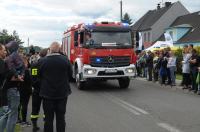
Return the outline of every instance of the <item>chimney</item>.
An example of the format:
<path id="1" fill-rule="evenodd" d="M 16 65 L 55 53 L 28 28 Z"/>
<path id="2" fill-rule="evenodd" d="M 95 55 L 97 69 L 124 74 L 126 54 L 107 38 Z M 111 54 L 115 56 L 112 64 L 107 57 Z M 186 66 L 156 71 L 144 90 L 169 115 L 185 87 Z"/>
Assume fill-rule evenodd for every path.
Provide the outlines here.
<path id="1" fill-rule="evenodd" d="M 170 2 L 165 2 L 165 7 L 169 7 L 172 3 Z"/>
<path id="2" fill-rule="evenodd" d="M 160 3 L 158 4 L 157 5 L 157 10 L 161 9 Z"/>

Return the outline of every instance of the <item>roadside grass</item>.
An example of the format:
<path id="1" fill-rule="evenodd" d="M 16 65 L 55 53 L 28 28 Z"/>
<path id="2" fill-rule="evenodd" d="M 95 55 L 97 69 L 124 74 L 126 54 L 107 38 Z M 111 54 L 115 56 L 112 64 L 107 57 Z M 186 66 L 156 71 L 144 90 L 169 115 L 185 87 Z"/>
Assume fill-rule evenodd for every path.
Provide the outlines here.
<path id="1" fill-rule="evenodd" d="M 176 79 L 178 80 L 182 80 L 182 74 L 176 74 Z"/>
<path id="2" fill-rule="evenodd" d="M 22 132 L 21 126 L 20 125 L 16 125 L 15 130 L 15 132 Z"/>

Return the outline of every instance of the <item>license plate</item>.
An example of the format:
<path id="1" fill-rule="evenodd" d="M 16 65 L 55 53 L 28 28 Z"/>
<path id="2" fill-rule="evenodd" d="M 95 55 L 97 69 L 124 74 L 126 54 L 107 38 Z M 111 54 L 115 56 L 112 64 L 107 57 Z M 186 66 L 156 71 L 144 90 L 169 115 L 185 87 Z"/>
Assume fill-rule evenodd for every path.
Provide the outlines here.
<path id="1" fill-rule="evenodd" d="M 117 70 L 115 69 L 107 69 L 106 68 L 105 73 L 117 73 Z"/>

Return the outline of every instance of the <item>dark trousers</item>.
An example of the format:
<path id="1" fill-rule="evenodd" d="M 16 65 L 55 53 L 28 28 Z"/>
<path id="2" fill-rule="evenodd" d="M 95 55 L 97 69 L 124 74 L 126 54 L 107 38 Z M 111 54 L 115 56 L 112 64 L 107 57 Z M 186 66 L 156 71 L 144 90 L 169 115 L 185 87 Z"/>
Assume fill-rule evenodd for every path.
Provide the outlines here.
<path id="1" fill-rule="evenodd" d="M 137 76 L 141 76 L 141 67 L 136 67 L 137 71 Z"/>
<path id="2" fill-rule="evenodd" d="M 153 69 L 153 75 L 154 81 L 158 81 L 158 70 L 157 69 Z"/>
<path id="3" fill-rule="evenodd" d="M 30 94 L 25 95 L 27 94 L 21 94 L 20 97 L 20 104 L 18 110 L 19 111 L 18 114 L 18 118 L 19 120 L 20 118 L 22 122 L 26 122 L 27 120 L 26 116 L 27 118 L 27 110 L 30 97 Z M 21 114 L 21 119 L 20 117 L 20 112 Z"/>
<path id="4" fill-rule="evenodd" d="M 63 99 L 59 99 L 55 100 L 49 99 L 43 99 L 43 107 L 45 116 L 44 131 L 45 132 L 53 132 L 53 127 L 54 115 L 55 113 L 56 119 L 56 128 L 57 132 L 65 132 L 65 125 L 66 127 L 65 116 L 66 110 L 67 98 Z"/>
<path id="5" fill-rule="evenodd" d="M 168 82 L 166 83 L 171 84 L 171 77 L 170 68 L 167 68 L 167 76 Z"/>
<path id="6" fill-rule="evenodd" d="M 151 81 L 152 81 L 152 76 L 153 68 L 152 67 L 148 67 L 148 73 L 149 77 L 148 80 Z"/>
<path id="7" fill-rule="evenodd" d="M 190 77 L 190 73 L 183 73 L 183 79 L 182 84 L 186 86 L 187 88 L 189 86 L 191 81 Z"/>
<path id="8" fill-rule="evenodd" d="M 39 117 L 40 108 L 41 106 L 42 98 L 40 97 L 38 92 L 33 91 L 32 98 L 32 108 L 31 119 L 34 123 L 34 120 L 36 122 Z"/>
<path id="9" fill-rule="evenodd" d="M 192 90 L 197 91 L 198 91 L 198 86 L 196 82 L 197 74 L 198 76 L 198 71 L 196 67 L 195 68 L 191 68 L 192 84 Z"/>
<path id="10" fill-rule="evenodd" d="M 168 76 L 164 75 L 161 77 L 161 84 L 165 84 L 166 78 Z"/>

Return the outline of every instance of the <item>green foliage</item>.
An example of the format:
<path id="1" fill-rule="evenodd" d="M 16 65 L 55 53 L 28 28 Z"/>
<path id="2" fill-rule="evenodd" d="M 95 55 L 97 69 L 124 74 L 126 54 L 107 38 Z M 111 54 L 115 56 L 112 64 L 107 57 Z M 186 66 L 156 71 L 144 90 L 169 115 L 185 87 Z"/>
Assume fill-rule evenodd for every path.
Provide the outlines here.
<path id="1" fill-rule="evenodd" d="M 22 130 L 21 126 L 20 125 L 16 125 L 15 130 L 15 132 L 21 132 Z"/>
<path id="2" fill-rule="evenodd" d="M 200 46 L 195 46 L 197 47 L 193 47 L 197 50 L 197 52 L 200 56 Z"/>
<path id="3" fill-rule="evenodd" d="M 176 79 L 178 80 L 182 80 L 183 78 L 182 74 L 176 74 Z"/>
<path id="4" fill-rule="evenodd" d="M 8 34 L 8 31 L 6 29 L 2 29 L 4 30 L 0 31 L 0 43 L 5 44 L 6 44 L 11 41 L 15 40 L 17 43 L 22 44 L 23 43 L 19 37 L 19 36 L 15 30 L 14 30 L 12 34 Z"/>
<path id="5" fill-rule="evenodd" d="M 35 50 L 35 52 L 39 52 L 43 49 L 41 47 L 37 46 L 33 46 L 33 47 Z M 30 49 L 30 47 L 22 47 L 24 53 L 28 54 Z"/>
<path id="6" fill-rule="evenodd" d="M 182 72 L 182 63 L 183 57 L 182 53 L 183 51 L 180 47 L 179 49 L 174 52 L 176 53 L 174 53 L 177 58 L 177 73 L 181 74 Z"/>
<path id="7" fill-rule="evenodd" d="M 131 18 L 130 17 L 128 13 L 125 13 L 123 17 L 122 23 L 123 22 L 125 22 L 129 24 L 130 25 L 133 23 Z"/>

